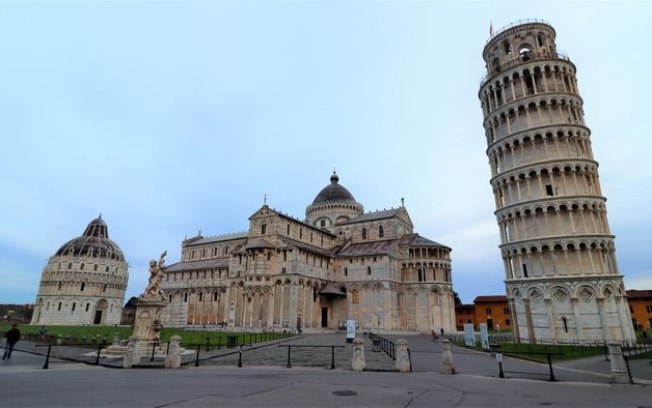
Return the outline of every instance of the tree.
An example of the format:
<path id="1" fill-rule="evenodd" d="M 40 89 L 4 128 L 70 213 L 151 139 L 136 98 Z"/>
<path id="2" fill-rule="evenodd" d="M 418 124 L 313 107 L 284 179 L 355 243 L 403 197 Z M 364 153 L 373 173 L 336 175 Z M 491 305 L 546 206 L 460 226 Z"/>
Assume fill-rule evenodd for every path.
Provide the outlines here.
<path id="1" fill-rule="evenodd" d="M 457 292 L 455 291 L 453 291 L 454 302 L 455 306 L 461 305 L 462 303 L 462 302 Z"/>

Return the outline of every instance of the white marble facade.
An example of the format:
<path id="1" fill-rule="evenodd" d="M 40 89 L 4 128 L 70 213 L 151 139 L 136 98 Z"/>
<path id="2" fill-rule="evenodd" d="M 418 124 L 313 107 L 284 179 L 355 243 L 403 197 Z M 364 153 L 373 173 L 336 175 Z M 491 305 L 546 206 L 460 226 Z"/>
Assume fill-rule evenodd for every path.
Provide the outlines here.
<path id="1" fill-rule="evenodd" d="M 322 330 L 337 330 L 348 319 L 355 319 L 360 329 L 389 331 L 408 330 L 425 332 L 454 329 L 454 308 L 452 290 L 450 248 L 415 234 L 407 209 L 403 206 L 394 209 L 365 213 L 363 207 L 339 182 L 339 178 L 334 172 L 329 183 L 307 208 L 305 220 L 299 220 L 264 205 L 249 218 L 249 230 L 243 233 L 208 237 L 199 235 L 182 241 L 181 261 L 168 267 L 162 286 L 170 301 L 163 313 L 163 324 L 167 326 L 220 325 L 256 330 L 281 329 Z"/>
<path id="2" fill-rule="evenodd" d="M 117 244 L 109 239 L 108 228 L 101 216 L 90 222 L 82 235 L 67 242 L 49 259 L 42 273 L 31 324 L 36 325 L 112 325 L 119 324 L 128 280 L 128 267 L 123 254 Z"/>

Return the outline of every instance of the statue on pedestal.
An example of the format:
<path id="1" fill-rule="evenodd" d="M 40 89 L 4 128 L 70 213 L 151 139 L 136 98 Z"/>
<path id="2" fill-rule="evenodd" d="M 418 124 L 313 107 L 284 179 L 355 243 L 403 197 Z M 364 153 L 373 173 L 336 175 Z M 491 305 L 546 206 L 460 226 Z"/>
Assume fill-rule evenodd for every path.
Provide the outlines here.
<path id="1" fill-rule="evenodd" d="M 145 290 L 141 297 L 159 297 L 165 300 L 166 296 L 165 294 L 160 288 L 160 286 L 163 278 L 165 267 L 164 265 L 165 261 L 164 259 L 168 251 L 164 251 L 161 255 L 159 261 L 153 260 L 150 261 L 150 269 L 149 267 L 150 275 L 148 285 Z"/>

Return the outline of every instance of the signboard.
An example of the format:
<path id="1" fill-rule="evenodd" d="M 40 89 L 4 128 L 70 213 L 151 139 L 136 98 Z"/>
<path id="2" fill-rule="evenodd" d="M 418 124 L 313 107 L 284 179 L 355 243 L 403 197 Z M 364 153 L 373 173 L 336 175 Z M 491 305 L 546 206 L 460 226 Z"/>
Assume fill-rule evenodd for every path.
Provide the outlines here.
<path id="1" fill-rule="evenodd" d="M 483 350 L 490 350 L 490 346 L 489 342 L 488 331 L 487 323 L 480 323 L 480 335 L 481 345 Z"/>
<path id="2" fill-rule="evenodd" d="M 497 352 L 496 357 L 497 362 L 501 363 L 502 361 L 502 353 L 498 353 Z"/>
<path id="3" fill-rule="evenodd" d="M 464 340 L 465 346 L 470 347 L 475 347 L 475 340 L 473 324 L 469 323 L 465 323 L 467 324 L 464 324 Z"/>
<path id="4" fill-rule="evenodd" d="M 347 320 L 347 343 L 352 343 L 354 338 L 355 338 L 355 332 L 356 324 L 355 320 Z"/>

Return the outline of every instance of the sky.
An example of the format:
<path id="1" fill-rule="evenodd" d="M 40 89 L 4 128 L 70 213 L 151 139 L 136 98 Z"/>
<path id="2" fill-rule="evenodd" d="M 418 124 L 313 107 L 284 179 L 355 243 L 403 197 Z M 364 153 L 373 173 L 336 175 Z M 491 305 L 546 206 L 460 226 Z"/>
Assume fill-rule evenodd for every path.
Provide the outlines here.
<path id="1" fill-rule="evenodd" d="M 417 233 L 452 248 L 453 286 L 466 304 L 479 295 L 504 294 L 504 277 L 480 104 L 477 94 L 485 70 L 482 53 L 492 23 L 495 31 L 518 20 L 532 18 L 547 20 L 557 30 L 557 46 L 577 65 L 577 77 L 607 206 L 610 228 L 616 239 L 618 264 L 628 289 L 652 289 L 652 253 L 647 246 L 652 225 L 652 171 L 650 131 L 645 127 L 649 112 L 652 18 L 652 2 L 436 2 L 345 1 L 183 2 L 0 2 L 0 303 L 34 303 L 43 266 L 62 244 L 83 233 L 87 224 L 101 213 L 112 239 L 121 247 L 130 266 L 126 300 L 143 292 L 147 282 L 147 263 L 166 249 L 168 265 L 179 260 L 182 239 L 199 233 L 208 236 L 248 230 L 248 217 L 262 205 L 266 194 L 269 206 L 303 220 L 306 209 L 336 169 L 342 183 L 369 212 L 399 206 L 403 197 Z"/>

